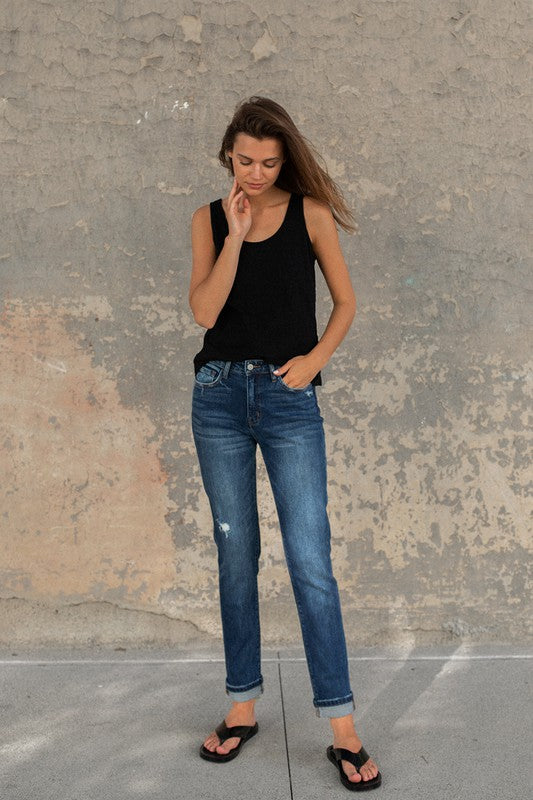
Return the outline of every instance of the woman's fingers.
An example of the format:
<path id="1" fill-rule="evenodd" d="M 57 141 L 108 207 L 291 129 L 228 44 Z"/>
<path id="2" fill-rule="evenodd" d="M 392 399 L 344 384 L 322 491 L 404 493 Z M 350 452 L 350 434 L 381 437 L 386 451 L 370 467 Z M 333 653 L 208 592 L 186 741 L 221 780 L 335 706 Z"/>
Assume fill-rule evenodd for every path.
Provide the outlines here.
<path id="1" fill-rule="evenodd" d="M 234 195 L 238 189 L 239 187 L 236 179 L 234 179 L 229 195 L 230 198 L 232 194 Z"/>
<path id="2" fill-rule="evenodd" d="M 228 208 L 230 207 L 234 199 L 238 185 L 236 180 L 234 180 L 231 188 L 227 198 L 227 202 Z"/>
<path id="3" fill-rule="evenodd" d="M 228 200 L 233 199 L 235 195 L 242 191 L 242 189 L 239 185 L 236 178 L 235 178 L 233 182 L 232 187 L 229 194 Z M 233 194 L 233 198 L 232 197 Z"/>
<path id="4" fill-rule="evenodd" d="M 249 201 L 242 189 L 241 188 L 229 203 L 229 209 L 233 212 L 237 211 L 237 212 L 241 213 L 249 208 Z"/>
<path id="5" fill-rule="evenodd" d="M 230 230 L 234 233 L 245 236 L 251 225 L 251 208 L 249 200 L 244 191 L 239 185 L 235 178 L 227 200 L 227 212 L 226 214 Z"/>
<path id="6" fill-rule="evenodd" d="M 229 212 L 233 214 L 237 211 L 241 211 L 241 206 L 240 202 L 242 198 L 242 190 L 236 194 L 228 203 L 228 208 Z"/>
<path id="7" fill-rule="evenodd" d="M 243 191 L 239 185 L 236 179 L 234 179 L 232 187 L 228 196 L 228 208 L 232 207 L 236 201 L 239 202 L 243 193 Z"/>

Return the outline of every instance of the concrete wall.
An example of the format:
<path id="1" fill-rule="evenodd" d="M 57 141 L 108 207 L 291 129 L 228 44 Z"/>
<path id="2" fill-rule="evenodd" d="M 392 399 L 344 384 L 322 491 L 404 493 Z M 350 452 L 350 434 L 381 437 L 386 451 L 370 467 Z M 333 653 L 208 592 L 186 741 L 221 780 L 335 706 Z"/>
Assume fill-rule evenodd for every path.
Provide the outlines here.
<path id="1" fill-rule="evenodd" d="M 358 231 L 340 236 L 359 302 L 353 328 L 324 370 L 318 399 L 326 423 L 333 551 L 349 643 L 440 641 L 452 637 L 523 641 L 532 610 L 528 605 L 528 413 L 531 383 L 527 298 L 528 140 L 533 129 L 528 95 L 527 0 L 413 0 L 206 2 L 177 0 L 5 1 L 1 7 L 0 121 L 2 201 L 0 259 L 1 309 L 1 639 L 11 642 L 181 642 L 220 636 L 215 544 L 190 429 L 192 359 L 204 336 L 188 308 L 190 214 L 198 206 L 229 192 L 230 181 L 215 157 L 236 102 L 256 92 L 280 101 L 319 150 L 356 212 Z M 259 486 L 263 547 L 260 581 L 263 641 L 301 642 L 270 486 L 259 456 Z M 332 306 L 318 267 L 318 324 L 322 332 Z"/>

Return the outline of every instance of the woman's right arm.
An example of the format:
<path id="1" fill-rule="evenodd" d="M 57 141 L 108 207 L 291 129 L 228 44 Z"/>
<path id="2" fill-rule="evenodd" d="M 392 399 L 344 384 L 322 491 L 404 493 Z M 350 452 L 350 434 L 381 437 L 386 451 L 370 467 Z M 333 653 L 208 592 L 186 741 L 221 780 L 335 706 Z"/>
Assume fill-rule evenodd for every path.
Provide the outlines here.
<path id="1" fill-rule="evenodd" d="M 189 303 L 196 322 L 203 327 L 212 328 L 229 295 L 235 278 L 242 242 L 251 225 L 251 215 L 249 201 L 243 195 L 242 190 L 236 191 L 238 186 L 235 180 L 228 198 L 228 210 L 227 215 L 229 232 L 225 239 L 223 247 L 217 260 L 212 235 L 209 204 L 196 210 L 192 217 L 191 229 L 193 261 L 189 293 Z"/>

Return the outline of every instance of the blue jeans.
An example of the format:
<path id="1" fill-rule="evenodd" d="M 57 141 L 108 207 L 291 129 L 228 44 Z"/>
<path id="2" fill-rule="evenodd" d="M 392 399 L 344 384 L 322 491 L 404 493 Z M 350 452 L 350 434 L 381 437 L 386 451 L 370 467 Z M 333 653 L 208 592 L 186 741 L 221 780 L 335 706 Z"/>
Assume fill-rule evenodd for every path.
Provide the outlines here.
<path id="1" fill-rule="evenodd" d="M 213 360 L 201 367 L 195 377 L 192 395 L 192 429 L 204 487 L 210 503 L 218 555 L 220 604 L 226 667 L 226 692 L 233 700 L 244 701 L 258 697 L 263 691 L 260 657 L 260 630 L 257 577 L 260 552 L 260 534 L 256 490 L 256 445 L 260 446 L 272 488 L 279 519 L 284 551 L 298 613 L 317 716 L 338 717 L 352 712 L 354 707 L 337 582 L 333 576 L 330 553 L 330 528 L 327 512 L 326 457 L 323 424 L 313 383 L 298 389 L 287 386 L 281 377 L 272 373 L 277 366 L 260 359 L 249 359 L 244 361 Z"/>

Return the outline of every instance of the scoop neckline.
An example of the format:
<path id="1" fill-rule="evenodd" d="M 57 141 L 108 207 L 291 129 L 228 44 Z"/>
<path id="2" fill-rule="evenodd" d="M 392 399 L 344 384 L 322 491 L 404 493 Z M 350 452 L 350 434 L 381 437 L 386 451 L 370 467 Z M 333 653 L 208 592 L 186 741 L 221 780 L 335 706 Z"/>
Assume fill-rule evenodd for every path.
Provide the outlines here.
<path id="1" fill-rule="evenodd" d="M 294 192 L 291 192 L 285 213 L 282 221 L 280 225 L 276 231 L 270 236 L 262 240 L 254 241 L 248 241 L 243 238 L 243 244 L 249 245 L 253 245 L 262 244 L 269 241 L 279 234 L 284 225 L 286 221 L 289 209 L 294 196 Z M 221 211 L 224 211 L 223 206 Z M 221 201 L 221 207 L 222 205 L 222 199 Z"/>

